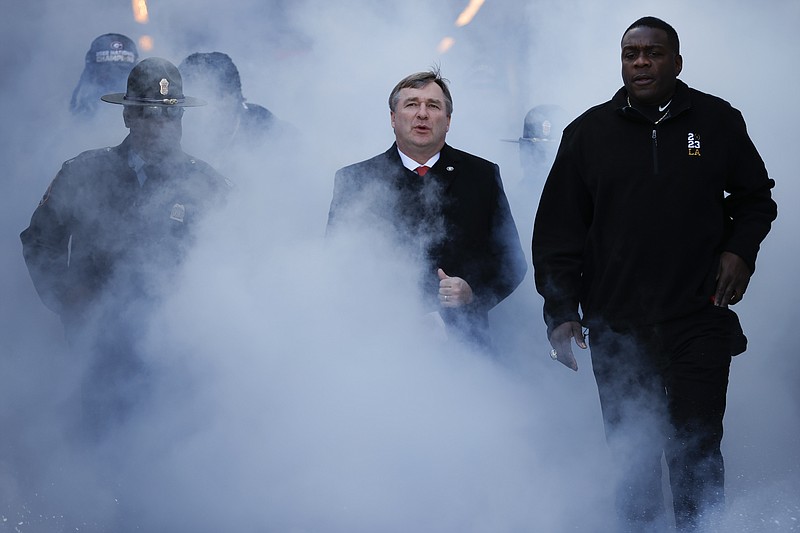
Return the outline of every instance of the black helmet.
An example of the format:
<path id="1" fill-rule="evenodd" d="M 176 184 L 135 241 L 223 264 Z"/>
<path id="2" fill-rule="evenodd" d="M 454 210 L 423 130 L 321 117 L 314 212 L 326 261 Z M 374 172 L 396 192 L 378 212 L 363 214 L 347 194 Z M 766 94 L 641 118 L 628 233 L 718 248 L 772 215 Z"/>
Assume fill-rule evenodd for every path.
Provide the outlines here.
<path id="1" fill-rule="evenodd" d="M 171 63 L 163 58 L 151 57 L 143 60 L 134 67 L 128 76 L 126 93 L 114 93 L 101 96 L 102 100 L 110 103 L 135 106 L 166 106 L 189 107 L 205 105 L 204 101 L 197 98 L 185 96 L 182 89 L 182 80 L 179 70 Z"/>

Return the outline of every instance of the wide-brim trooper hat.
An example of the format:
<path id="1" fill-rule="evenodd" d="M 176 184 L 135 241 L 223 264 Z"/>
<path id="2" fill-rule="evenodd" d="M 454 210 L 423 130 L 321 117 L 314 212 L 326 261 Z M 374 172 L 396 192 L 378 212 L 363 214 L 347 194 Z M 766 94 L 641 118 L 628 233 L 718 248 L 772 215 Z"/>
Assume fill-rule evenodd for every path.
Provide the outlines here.
<path id="1" fill-rule="evenodd" d="M 206 105 L 204 100 L 183 95 L 182 78 L 177 67 L 165 59 L 152 57 L 141 61 L 133 68 L 128 76 L 126 93 L 113 93 L 102 96 L 101 100 L 110 103 L 131 106 L 139 106 L 190 107 Z"/>
<path id="2" fill-rule="evenodd" d="M 518 139 L 503 139 L 503 141 L 523 144 L 528 143 L 556 142 L 560 140 L 561 133 L 567 122 L 567 114 L 559 105 L 546 104 L 533 107 L 526 115 L 524 120 L 522 136 Z"/>

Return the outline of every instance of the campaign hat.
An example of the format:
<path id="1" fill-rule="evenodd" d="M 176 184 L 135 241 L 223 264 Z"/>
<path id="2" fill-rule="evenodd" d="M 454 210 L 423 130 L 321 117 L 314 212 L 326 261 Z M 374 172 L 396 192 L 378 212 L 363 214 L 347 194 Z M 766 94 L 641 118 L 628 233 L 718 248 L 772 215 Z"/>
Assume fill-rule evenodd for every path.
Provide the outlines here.
<path id="1" fill-rule="evenodd" d="M 108 94 L 101 97 L 104 102 L 129 106 L 141 106 L 190 107 L 206 105 L 206 102 L 200 99 L 184 95 L 181 75 L 177 67 L 167 60 L 159 57 L 151 57 L 142 60 L 133 68 L 128 76 L 126 92 Z"/>

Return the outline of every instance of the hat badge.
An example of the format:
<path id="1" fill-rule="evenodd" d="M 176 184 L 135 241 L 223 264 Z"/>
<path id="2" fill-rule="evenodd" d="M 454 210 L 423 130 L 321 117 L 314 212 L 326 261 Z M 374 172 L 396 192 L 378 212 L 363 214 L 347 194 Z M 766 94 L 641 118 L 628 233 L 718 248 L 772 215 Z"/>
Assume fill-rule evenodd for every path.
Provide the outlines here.
<path id="1" fill-rule="evenodd" d="M 548 120 L 544 120 L 542 124 L 542 131 L 544 136 L 547 137 L 550 135 L 552 123 Z"/>
<path id="2" fill-rule="evenodd" d="M 169 82 L 166 78 L 162 78 L 159 83 L 159 88 L 160 94 L 165 96 L 168 95 L 169 91 Z"/>

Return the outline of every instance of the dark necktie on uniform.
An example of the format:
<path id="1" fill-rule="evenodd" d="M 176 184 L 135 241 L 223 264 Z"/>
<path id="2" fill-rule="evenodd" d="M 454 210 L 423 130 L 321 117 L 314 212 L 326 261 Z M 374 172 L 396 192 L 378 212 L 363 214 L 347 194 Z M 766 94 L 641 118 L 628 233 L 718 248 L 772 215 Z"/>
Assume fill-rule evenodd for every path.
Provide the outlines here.
<path id="1" fill-rule="evenodd" d="M 429 168 L 430 167 L 422 165 L 424 166 L 418 166 L 415 170 L 416 173 L 420 176 L 425 176 L 429 169 Z"/>

